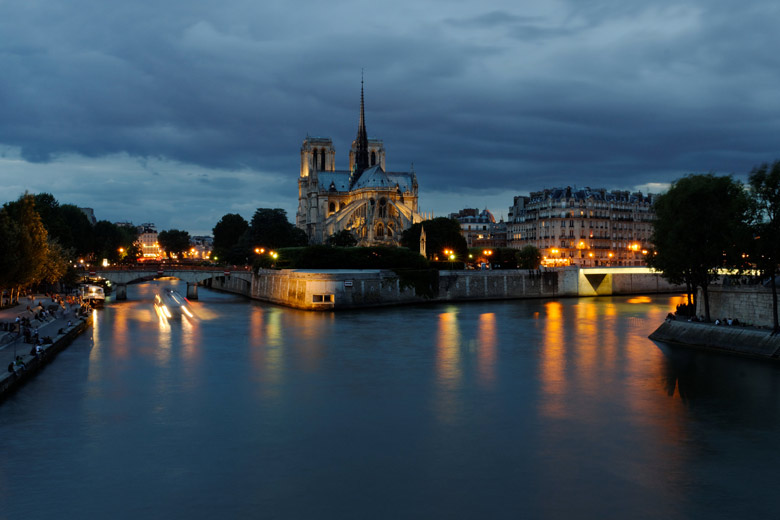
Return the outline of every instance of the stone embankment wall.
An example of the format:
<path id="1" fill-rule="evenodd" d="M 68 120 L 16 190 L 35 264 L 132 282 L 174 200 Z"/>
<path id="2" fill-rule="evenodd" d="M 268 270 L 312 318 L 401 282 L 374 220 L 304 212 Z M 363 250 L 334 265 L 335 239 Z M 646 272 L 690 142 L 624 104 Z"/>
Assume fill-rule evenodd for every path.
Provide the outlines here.
<path id="1" fill-rule="evenodd" d="M 709 288 L 710 315 L 712 320 L 720 318 L 736 318 L 741 322 L 766 327 L 773 327 L 773 309 L 771 289 L 758 285 L 744 285 L 742 286 L 713 286 Z M 697 301 L 696 315 L 701 316 L 705 314 L 703 298 L 699 290 Z"/>
<path id="2" fill-rule="evenodd" d="M 73 340 L 90 327 L 92 323 L 92 315 L 90 314 L 85 318 L 79 319 L 62 334 L 55 337 L 52 344 L 43 345 L 43 353 L 37 357 L 29 354 L 30 344 L 24 344 L 19 348 L 19 352 L 26 369 L 12 373 L 7 371 L 7 367 L 2 367 L 3 372 L 0 376 L 0 402 L 24 384 L 38 373 L 43 367 L 54 359 L 57 354 L 69 346 Z"/>
<path id="3" fill-rule="evenodd" d="M 749 327 L 717 325 L 696 322 L 678 321 L 666 321 L 655 331 L 649 336 L 652 340 L 698 348 L 767 359 L 777 360 L 780 353 L 780 336 L 771 334 L 770 330 Z"/>
<path id="4" fill-rule="evenodd" d="M 261 300 L 302 309 L 321 310 L 442 301 L 460 301 L 502 299 L 545 298 L 563 296 L 586 296 L 624 294 L 643 294 L 681 291 L 682 287 L 670 285 L 658 275 L 653 273 L 620 269 L 602 270 L 564 269 L 551 271 L 506 270 L 490 271 L 443 271 L 431 274 L 422 273 L 398 274 L 389 270 L 334 270 L 318 272 L 307 270 L 259 270 L 250 283 L 233 276 L 217 277 L 209 282 L 211 287 Z"/>

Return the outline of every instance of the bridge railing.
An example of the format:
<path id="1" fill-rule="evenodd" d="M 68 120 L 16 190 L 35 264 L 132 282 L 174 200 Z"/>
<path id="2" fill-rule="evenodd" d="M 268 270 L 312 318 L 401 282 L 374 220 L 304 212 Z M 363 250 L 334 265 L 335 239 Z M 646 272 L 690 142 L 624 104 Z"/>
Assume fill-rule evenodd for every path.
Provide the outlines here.
<path id="1" fill-rule="evenodd" d="M 203 271 L 216 272 L 229 271 L 233 272 L 246 271 L 252 271 L 252 266 L 200 266 L 181 264 L 158 264 L 147 263 L 139 265 L 109 266 L 108 267 L 98 266 L 81 269 L 83 273 L 95 272 L 118 271 Z"/>

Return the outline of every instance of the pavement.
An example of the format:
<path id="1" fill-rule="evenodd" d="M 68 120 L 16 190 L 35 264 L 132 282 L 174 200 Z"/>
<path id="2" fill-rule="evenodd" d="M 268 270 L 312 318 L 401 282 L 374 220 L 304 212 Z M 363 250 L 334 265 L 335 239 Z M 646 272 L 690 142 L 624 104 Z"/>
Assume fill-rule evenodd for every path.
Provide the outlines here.
<path id="1" fill-rule="evenodd" d="M 70 304 L 65 303 L 65 308 L 60 308 L 55 312 L 53 317 L 41 320 L 31 319 L 31 325 L 33 329 L 37 327 L 41 340 L 48 335 L 55 341 L 60 329 L 68 330 L 68 320 L 73 326 L 77 324 L 78 303 Z M 15 332 L 4 331 L 0 326 L 0 370 L 5 373 L 9 364 L 14 361 L 16 354 L 26 358 L 34 344 L 24 342 L 24 336 Z M 50 305 L 56 305 L 51 298 L 44 295 L 34 295 L 32 299 L 26 296 L 21 298 L 19 305 L 0 309 L 0 323 L 13 323 L 17 317 L 26 316 L 32 318 L 33 313 L 27 308 L 36 309 L 41 302 L 46 309 Z"/>

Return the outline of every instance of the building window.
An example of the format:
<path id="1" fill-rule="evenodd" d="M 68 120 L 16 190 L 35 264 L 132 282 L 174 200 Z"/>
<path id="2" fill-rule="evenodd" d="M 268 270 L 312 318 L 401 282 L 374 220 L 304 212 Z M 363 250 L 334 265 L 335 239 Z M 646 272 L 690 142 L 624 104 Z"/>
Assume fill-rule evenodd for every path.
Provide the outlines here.
<path id="1" fill-rule="evenodd" d="M 320 170 L 324 171 L 325 169 L 325 149 L 321 149 L 320 152 Z"/>
<path id="2" fill-rule="evenodd" d="M 371 153 L 371 166 L 374 166 L 376 163 L 376 153 L 377 152 L 373 151 Z"/>
<path id="3" fill-rule="evenodd" d="M 329 207 L 329 213 L 334 213 L 336 209 L 336 205 L 334 202 L 330 202 Z"/>
<path id="4" fill-rule="evenodd" d="M 313 295 L 313 303 L 333 303 L 334 299 L 334 295 L 332 294 L 323 294 L 325 295 L 319 294 L 321 295 Z"/>

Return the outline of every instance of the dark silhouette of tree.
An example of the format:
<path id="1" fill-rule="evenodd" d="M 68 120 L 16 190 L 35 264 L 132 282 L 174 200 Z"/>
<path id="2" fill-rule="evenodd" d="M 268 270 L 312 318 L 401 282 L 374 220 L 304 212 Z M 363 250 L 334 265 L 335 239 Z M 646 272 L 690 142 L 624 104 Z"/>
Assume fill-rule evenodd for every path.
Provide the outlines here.
<path id="1" fill-rule="evenodd" d="M 768 278 L 772 292 L 773 310 L 773 327 L 774 333 L 780 331 L 780 325 L 778 321 L 778 302 L 776 278 L 777 269 L 780 262 L 780 161 L 776 161 L 770 166 L 766 163 L 754 168 L 751 172 L 749 178 L 749 184 L 754 205 L 753 225 L 754 239 L 752 259 L 759 270 Z"/>
<path id="2" fill-rule="evenodd" d="M 717 176 L 707 174 L 686 176 L 674 182 L 668 191 L 657 198 L 654 205 L 656 217 L 652 239 L 655 249 L 648 257 L 648 265 L 662 272 L 663 277 L 674 283 L 685 282 L 690 303 L 696 304 L 693 294 L 701 287 L 706 321 L 710 320 L 709 298 L 708 289 L 711 282 L 718 278 L 718 269 L 737 266 L 741 263 L 741 241 L 748 235 L 749 201 L 742 184 L 727 176 Z"/>
<path id="3" fill-rule="evenodd" d="M 532 245 L 528 245 L 517 251 L 516 255 L 519 269 L 538 269 L 541 264 L 543 254 L 539 249 Z"/>
<path id="4" fill-rule="evenodd" d="M 190 247 L 190 237 L 189 232 L 175 229 L 163 231 L 158 234 L 158 242 L 169 258 L 173 255 L 175 255 L 180 258 L 184 252 L 188 251 Z"/>
<path id="5" fill-rule="evenodd" d="M 327 240 L 326 243 L 328 246 L 341 247 L 352 247 L 356 246 L 358 242 L 357 239 L 351 231 L 345 229 L 332 234 Z"/>
<path id="6" fill-rule="evenodd" d="M 426 251 L 428 256 L 443 255 L 444 250 L 453 250 L 457 261 L 466 261 L 468 257 L 468 249 L 466 241 L 461 232 L 460 223 L 456 220 L 443 217 L 433 219 L 414 224 L 402 233 L 401 244 L 413 251 L 419 251 L 419 245 L 421 230 L 424 226 L 426 237 Z"/>
<path id="7" fill-rule="evenodd" d="M 9 290 L 11 300 L 15 301 L 18 296 L 15 292 L 15 288 L 18 284 L 18 280 L 17 275 L 21 260 L 21 256 L 19 246 L 21 231 L 16 221 L 12 219 L 8 212 L 5 208 L 0 208 L 0 244 L 3 244 L 0 248 L 0 293 L 5 289 Z"/>
<path id="8" fill-rule="evenodd" d="M 212 258 L 222 259 L 232 263 L 239 261 L 243 261 L 246 255 L 236 249 L 242 238 L 249 228 L 249 224 L 240 214 L 225 214 L 212 230 L 214 241 L 214 249 L 212 254 Z"/>
<path id="9" fill-rule="evenodd" d="M 308 242 L 305 232 L 289 222 L 285 210 L 281 209 L 258 208 L 251 221 L 249 228 L 243 237 L 242 244 L 248 256 L 258 247 L 265 248 L 266 250 L 286 247 L 305 246 Z"/>

